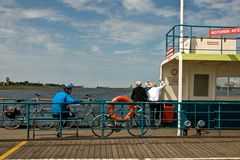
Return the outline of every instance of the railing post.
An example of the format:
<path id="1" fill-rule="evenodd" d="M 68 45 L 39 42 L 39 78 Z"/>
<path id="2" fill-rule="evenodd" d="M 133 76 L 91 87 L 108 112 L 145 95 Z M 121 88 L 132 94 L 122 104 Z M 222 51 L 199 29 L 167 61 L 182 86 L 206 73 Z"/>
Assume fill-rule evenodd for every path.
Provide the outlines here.
<path id="1" fill-rule="evenodd" d="M 105 124 L 104 126 L 105 121 L 104 123 L 105 120 L 104 117 L 105 119 L 104 114 L 104 104 L 105 103 L 101 102 L 101 107 L 102 121 L 102 128 L 100 128 L 102 131 L 102 137 L 104 137 L 104 136 Z"/>
<path id="2" fill-rule="evenodd" d="M 219 102 L 218 109 L 218 135 L 221 136 L 221 106 Z"/>
<path id="3" fill-rule="evenodd" d="M 25 105 L 26 110 L 26 114 L 27 128 L 27 139 L 29 139 L 30 133 L 30 104 L 26 104 L 28 105 Z"/>
<path id="4" fill-rule="evenodd" d="M 143 101 L 143 105 L 141 106 L 143 106 L 141 114 L 141 136 L 145 135 L 144 134 L 145 120 L 143 116 L 144 114 L 145 116 L 145 104 Z"/>
<path id="5" fill-rule="evenodd" d="M 210 127 L 210 112 L 211 112 L 210 108 L 210 104 L 208 104 L 208 130 Z"/>
<path id="6" fill-rule="evenodd" d="M 63 128 L 62 123 L 62 109 L 60 109 L 60 118 L 59 131 L 58 130 L 59 134 L 59 137 L 62 138 L 62 126 Z"/>
<path id="7" fill-rule="evenodd" d="M 182 109 L 182 101 L 180 104 L 181 108 L 180 106 L 181 110 L 180 108 L 180 136 L 183 136 L 183 123 L 184 123 L 183 119 L 184 111 Z"/>

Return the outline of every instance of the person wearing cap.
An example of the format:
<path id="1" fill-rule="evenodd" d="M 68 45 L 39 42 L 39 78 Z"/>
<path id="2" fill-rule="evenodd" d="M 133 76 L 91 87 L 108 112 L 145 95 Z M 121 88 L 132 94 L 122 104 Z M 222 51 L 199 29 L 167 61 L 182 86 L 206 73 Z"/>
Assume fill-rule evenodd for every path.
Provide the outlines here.
<path id="1" fill-rule="evenodd" d="M 145 88 L 144 88 L 147 92 L 150 88 L 151 90 L 152 85 L 153 84 L 149 81 L 148 81 L 144 83 Z"/>
<path id="2" fill-rule="evenodd" d="M 148 90 L 149 101 L 152 102 L 159 102 L 161 101 L 160 96 L 161 98 L 161 92 L 162 90 L 165 86 L 166 85 L 164 81 L 161 81 L 160 86 L 156 86 L 156 84 L 154 83 L 152 88 Z M 155 127 L 155 120 L 160 118 L 160 114 L 161 104 L 157 103 L 159 104 L 149 104 L 150 110 L 150 123 L 151 127 Z"/>
<path id="3" fill-rule="evenodd" d="M 52 104 L 52 113 L 53 117 L 58 117 L 59 119 L 60 115 L 60 111 L 62 112 L 61 114 L 62 118 L 66 118 L 70 116 L 68 110 L 69 112 L 68 106 L 67 108 L 68 104 L 57 104 L 60 103 L 80 103 L 80 101 L 75 99 L 71 96 L 73 85 L 71 84 L 65 84 L 63 88 L 63 91 L 56 93 L 52 100 L 53 103 L 57 103 L 56 104 Z"/>
<path id="4" fill-rule="evenodd" d="M 71 95 L 73 86 L 72 84 L 64 84 L 63 91 L 56 93 L 52 100 L 53 104 L 52 105 L 52 116 L 58 118 L 60 118 L 60 114 L 61 112 L 61 116 L 64 120 L 64 118 L 73 117 L 75 116 L 74 113 L 71 113 L 70 111 L 68 107 L 68 104 L 60 104 L 63 103 L 79 103 L 82 101 L 74 99 Z M 57 137 L 61 136 L 60 135 L 59 126 L 56 127 Z M 67 121 L 65 125 L 67 125 L 68 122 Z M 70 113 L 72 114 L 71 116 Z"/>
<path id="5" fill-rule="evenodd" d="M 148 98 L 146 91 L 142 86 L 142 82 L 140 81 L 136 81 L 136 86 L 133 90 L 131 96 L 132 101 L 135 102 L 146 102 Z"/>

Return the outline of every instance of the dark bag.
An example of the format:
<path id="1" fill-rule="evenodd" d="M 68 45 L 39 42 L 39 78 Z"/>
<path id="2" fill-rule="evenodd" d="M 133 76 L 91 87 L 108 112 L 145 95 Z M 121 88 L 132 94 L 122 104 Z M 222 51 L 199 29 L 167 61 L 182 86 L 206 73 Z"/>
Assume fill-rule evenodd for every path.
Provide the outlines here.
<path id="1" fill-rule="evenodd" d="M 14 118 L 15 116 L 20 114 L 20 110 L 15 106 L 7 106 L 6 108 L 5 115 L 10 118 Z"/>

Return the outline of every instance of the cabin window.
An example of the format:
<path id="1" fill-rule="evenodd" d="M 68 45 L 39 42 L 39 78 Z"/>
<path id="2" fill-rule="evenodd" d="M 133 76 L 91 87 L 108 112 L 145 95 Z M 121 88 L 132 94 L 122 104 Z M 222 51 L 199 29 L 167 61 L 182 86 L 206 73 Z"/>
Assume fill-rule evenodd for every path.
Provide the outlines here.
<path id="1" fill-rule="evenodd" d="M 194 96 L 199 96 L 206 97 L 208 96 L 209 80 L 209 75 L 205 74 L 195 74 L 194 77 Z"/>
<path id="2" fill-rule="evenodd" d="M 227 96 L 228 94 L 228 77 L 217 77 L 216 80 L 216 96 Z"/>
<path id="3" fill-rule="evenodd" d="M 240 96 L 240 77 L 217 77 L 216 80 L 216 96 Z"/>

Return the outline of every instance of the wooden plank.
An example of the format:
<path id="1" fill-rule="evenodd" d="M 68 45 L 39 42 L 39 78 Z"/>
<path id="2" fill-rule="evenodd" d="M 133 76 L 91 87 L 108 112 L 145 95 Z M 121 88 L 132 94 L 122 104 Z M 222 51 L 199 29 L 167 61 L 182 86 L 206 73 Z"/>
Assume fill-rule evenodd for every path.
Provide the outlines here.
<path id="1" fill-rule="evenodd" d="M 179 158 L 183 157 L 181 153 L 178 151 L 180 149 L 176 149 L 172 146 L 175 145 L 177 142 L 178 144 L 178 139 L 169 139 L 169 143 L 166 144 L 166 145 L 172 152 L 174 156 L 174 157 L 178 157 Z"/>
<path id="2" fill-rule="evenodd" d="M 125 153 L 124 153 L 121 141 L 123 141 L 123 139 L 114 140 L 116 141 L 117 151 L 118 149 L 119 158 L 121 159 L 125 158 Z"/>
<path id="3" fill-rule="evenodd" d="M 41 146 L 39 150 L 36 152 L 32 158 L 33 159 L 41 159 L 42 154 L 46 149 L 47 151 L 48 144 L 50 144 L 50 141 L 41 141 L 43 142 L 39 141 L 41 142 L 37 145 Z"/>
<path id="4" fill-rule="evenodd" d="M 44 141 L 42 142 L 46 145 L 44 146 L 43 144 L 42 148 L 43 148 L 42 152 L 39 152 L 39 154 L 37 158 L 42 159 L 47 156 L 44 156 L 49 152 L 52 146 L 50 145 L 54 142 L 50 141 Z"/>
<path id="5" fill-rule="evenodd" d="M 58 142 L 59 141 L 54 141 L 49 145 L 51 146 L 48 152 L 45 152 L 47 153 L 43 156 L 46 158 L 50 158 L 54 152 L 56 148 L 56 146 Z"/>
<path id="6" fill-rule="evenodd" d="M 145 150 L 148 156 L 146 157 L 150 158 L 154 158 L 154 154 L 152 152 L 147 146 L 148 145 L 144 144 L 142 145 L 143 149 L 144 150 Z"/>
<path id="7" fill-rule="evenodd" d="M 109 158 L 113 158 L 113 155 L 111 145 L 111 141 L 107 139 L 103 140 L 105 141 L 106 147 L 107 157 Z"/>
<path id="8" fill-rule="evenodd" d="M 36 159 L 43 150 L 45 150 L 45 142 L 44 141 L 40 142 L 42 141 L 38 142 L 34 142 L 35 146 L 34 144 L 31 148 L 33 148 L 33 151 L 29 154 L 25 156 L 27 159 Z M 30 144 L 32 144 L 31 142 Z"/>
<path id="9" fill-rule="evenodd" d="M 155 149 L 154 145 L 155 145 L 153 141 L 155 141 L 153 139 L 149 139 L 147 140 L 148 142 L 146 145 L 151 151 L 154 157 L 152 158 L 160 158 L 161 157 L 159 153 L 158 154 L 158 150 Z"/>
<path id="10" fill-rule="evenodd" d="M 240 154 L 240 147 L 234 144 L 240 143 L 238 142 L 234 142 L 228 143 L 230 142 L 225 142 L 221 143 L 222 142 L 218 143 L 219 147 L 220 148 L 222 152 L 226 152 L 227 155 L 235 156 L 239 156 Z"/>
<path id="11" fill-rule="evenodd" d="M 63 144 L 62 149 L 63 150 L 59 152 L 57 156 L 59 158 L 67 159 L 68 158 L 72 155 L 71 154 L 73 148 L 72 139 L 71 141 L 67 141 Z"/>
<path id="12" fill-rule="evenodd" d="M 155 144 L 154 142 L 153 146 L 158 152 L 161 156 L 161 157 L 168 158 L 168 156 L 169 158 L 168 153 L 164 147 L 163 145 L 162 147 L 163 142 L 160 142 L 157 138 L 157 141 L 155 138 Z"/>
<path id="13" fill-rule="evenodd" d="M 86 140 L 85 143 L 85 144 L 82 156 L 81 158 L 88 158 L 89 154 L 90 144 L 90 142 Z"/>
<path id="14" fill-rule="evenodd" d="M 101 149 L 100 140 L 96 139 L 97 140 L 92 140 L 92 144 L 91 142 L 92 146 L 91 150 L 90 148 L 91 156 L 88 157 L 91 158 L 100 158 L 101 154 L 100 150 L 101 152 Z"/>
<path id="15" fill-rule="evenodd" d="M 25 159 L 23 158 L 27 156 L 25 155 L 31 154 L 32 149 L 31 146 L 33 145 L 34 147 L 34 144 L 26 144 L 26 145 L 22 147 L 18 150 L 12 154 L 8 157 L 6 158 L 10 158 L 14 156 L 14 157 L 18 157 L 20 159 Z"/>
<path id="16" fill-rule="evenodd" d="M 128 149 L 127 144 L 129 140 L 120 140 L 120 143 L 125 156 L 124 158 L 132 158 L 132 157 Z"/>
<path id="17" fill-rule="evenodd" d="M 85 140 L 81 140 L 80 142 L 79 140 L 77 151 L 76 157 L 74 157 L 79 159 L 82 158 L 83 153 L 85 144 Z"/>
<path id="18" fill-rule="evenodd" d="M 107 156 L 107 149 L 106 144 L 104 139 L 101 139 L 100 142 L 100 157 L 98 157 L 102 159 L 105 158 L 110 158 L 108 157 Z"/>
<path id="19" fill-rule="evenodd" d="M 132 144 L 133 148 L 134 151 L 137 156 L 137 158 L 144 158 L 144 157 L 140 150 L 139 149 L 138 145 L 139 147 L 138 142 L 136 139 L 134 139 L 131 141 L 135 143 Z"/>
<path id="20" fill-rule="evenodd" d="M 111 141 L 111 144 L 112 148 L 111 146 L 113 158 L 119 158 L 119 157 L 116 145 L 115 146 L 115 142 L 112 138 L 110 141 Z"/>
<path id="21" fill-rule="evenodd" d="M 4 154 L 6 152 L 18 144 L 20 142 L 1 142 L 0 145 L 0 155 Z"/>
<path id="22" fill-rule="evenodd" d="M 149 158 L 149 156 L 146 151 L 145 149 L 144 151 L 143 144 L 144 144 L 142 140 L 143 139 L 136 139 L 137 141 L 137 146 L 139 150 L 140 151 L 143 158 Z"/>
<path id="23" fill-rule="evenodd" d="M 185 143 L 187 150 L 188 148 L 187 153 L 188 151 L 192 152 L 192 157 L 196 158 L 200 158 L 201 157 L 199 152 L 195 145 L 195 143 L 187 143 L 186 145 Z"/>
<path id="24" fill-rule="evenodd" d="M 71 142 L 72 146 L 72 150 L 70 156 L 67 158 L 72 159 L 76 158 L 77 152 L 78 152 L 79 144 L 79 140 L 72 140 L 72 144 Z"/>

